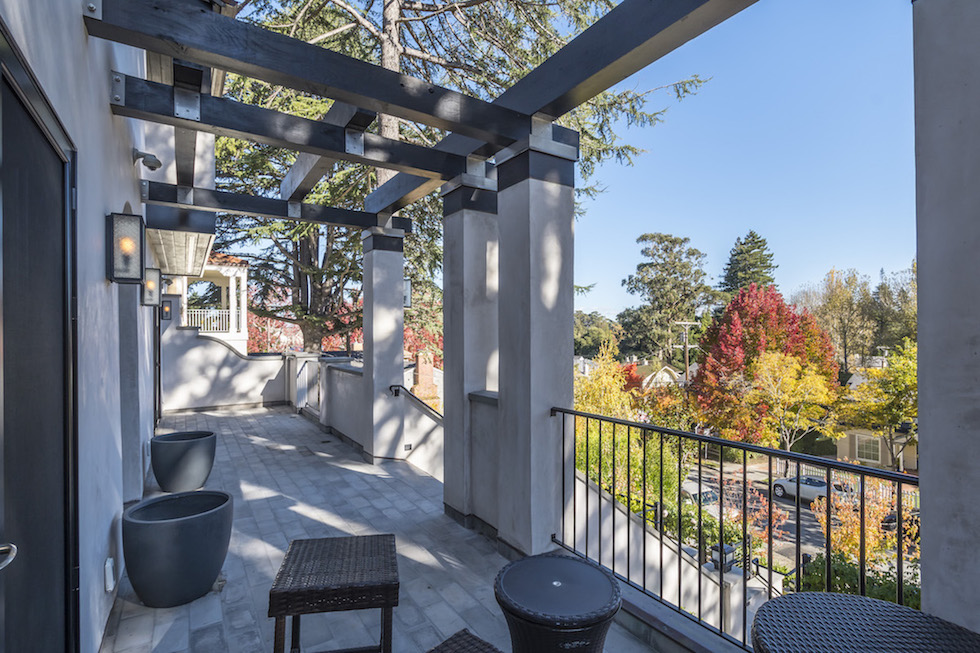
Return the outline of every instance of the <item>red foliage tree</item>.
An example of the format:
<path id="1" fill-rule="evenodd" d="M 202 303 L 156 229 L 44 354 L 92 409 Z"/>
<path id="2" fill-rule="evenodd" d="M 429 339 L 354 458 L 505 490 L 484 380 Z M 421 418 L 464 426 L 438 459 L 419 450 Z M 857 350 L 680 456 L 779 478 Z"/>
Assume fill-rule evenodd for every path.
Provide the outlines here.
<path id="1" fill-rule="evenodd" d="M 838 368 L 829 336 L 818 326 L 814 317 L 807 310 L 797 311 L 795 306 L 787 305 L 775 287 L 762 288 L 752 284 L 747 288 L 742 288 L 725 309 L 721 317 L 715 320 L 699 343 L 703 358 L 691 386 L 699 406 L 707 423 L 729 439 L 751 442 L 760 442 L 763 422 L 769 408 L 764 404 L 751 404 L 744 399 L 752 386 L 751 372 L 753 363 L 762 352 L 773 351 L 796 357 L 802 365 L 810 367 L 830 382 L 836 383 Z"/>
<path id="2" fill-rule="evenodd" d="M 642 388 L 643 378 L 644 377 L 637 372 L 637 363 L 633 362 L 622 366 L 622 370 L 624 377 L 624 382 L 623 389 L 626 391 L 640 392 Z"/>

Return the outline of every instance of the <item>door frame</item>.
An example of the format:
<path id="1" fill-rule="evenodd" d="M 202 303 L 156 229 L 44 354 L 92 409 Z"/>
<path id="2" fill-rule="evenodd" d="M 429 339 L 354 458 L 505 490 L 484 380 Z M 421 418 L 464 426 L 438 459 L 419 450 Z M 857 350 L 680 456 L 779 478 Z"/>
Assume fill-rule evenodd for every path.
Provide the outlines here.
<path id="1" fill-rule="evenodd" d="M 65 267 L 64 328 L 65 383 L 61 393 L 65 410 L 64 474 L 65 478 L 65 540 L 67 544 L 64 560 L 65 585 L 67 589 L 64 606 L 68 628 L 66 640 L 68 653 L 79 651 L 80 637 L 80 609 L 78 487 L 78 457 L 77 444 L 78 422 L 77 397 L 77 287 L 76 274 L 77 162 L 77 150 L 13 38 L 2 17 L 0 17 L 0 74 L 18 96 L 61 159 L 64 167 L 65 214 L 63 218 L 65 250 L 63 254 Z M 3 447 L 3 428 L 0 422 L 0 447 Z M 0 226 L 2 226 L 2 202 L 0 202 Z M 2 342 L 2 322 L 0 322 L 0 342 Z"/>

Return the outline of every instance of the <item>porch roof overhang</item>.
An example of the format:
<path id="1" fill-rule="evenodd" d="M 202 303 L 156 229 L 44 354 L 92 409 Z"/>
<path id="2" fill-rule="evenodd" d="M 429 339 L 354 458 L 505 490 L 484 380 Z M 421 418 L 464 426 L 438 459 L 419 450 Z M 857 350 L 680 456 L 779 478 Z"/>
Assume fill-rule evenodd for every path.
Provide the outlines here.
<path id="1" fill-rule="evenodd" d="M 170 206 L 164 206 L 147 204 L 146 209 L 146 240 L 157 261 L 162 273 L 175 276 L 200 276 L 210 256 L 215 237 L 216 215 L 211 213 Z"/>

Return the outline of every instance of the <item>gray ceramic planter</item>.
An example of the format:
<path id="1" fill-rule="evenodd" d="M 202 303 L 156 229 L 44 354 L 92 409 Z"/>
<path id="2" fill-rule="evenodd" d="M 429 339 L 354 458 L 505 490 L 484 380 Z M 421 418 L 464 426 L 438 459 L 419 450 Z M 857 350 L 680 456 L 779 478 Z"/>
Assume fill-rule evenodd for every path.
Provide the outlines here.
<path id="1" fill-rule="evenodd" d="M 215 582 L 227 555 L 233 519 L 232 498 L 227 492 L 204 490 L 161 496 L 140 502 L 125 511 L 122 524 L 123 548 L 128 576 L 136 593 L 146 606 L 158 608 L 182 605 L 206 594 Z"/>
<path id="2" fill-rule="evenodd" d="M 216 440 L 215 433 L 208 431 L 188 431 L 171 433 L 151 438 L 151 462 L 155 478 L 162 489 L 167 492 L 183 492 L 199 489 L 204 485 L 212 469 L 215 454 Z"/>

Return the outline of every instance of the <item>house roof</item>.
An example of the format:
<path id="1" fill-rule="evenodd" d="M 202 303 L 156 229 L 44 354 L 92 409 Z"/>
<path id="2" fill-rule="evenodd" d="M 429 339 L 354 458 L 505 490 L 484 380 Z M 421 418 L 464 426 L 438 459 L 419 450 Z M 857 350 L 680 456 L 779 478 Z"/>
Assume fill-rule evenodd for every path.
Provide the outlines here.
<path id="1" fill-rule="evenodd" d="M 212 251 L 211 255 L 208 260 L 208 264 L 212 265 L 233 266 L 248 267 L 248 262 L 238 257 L 224 253 Z"/>

